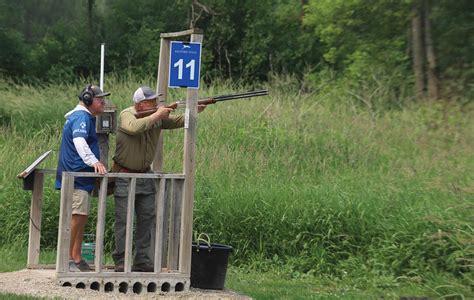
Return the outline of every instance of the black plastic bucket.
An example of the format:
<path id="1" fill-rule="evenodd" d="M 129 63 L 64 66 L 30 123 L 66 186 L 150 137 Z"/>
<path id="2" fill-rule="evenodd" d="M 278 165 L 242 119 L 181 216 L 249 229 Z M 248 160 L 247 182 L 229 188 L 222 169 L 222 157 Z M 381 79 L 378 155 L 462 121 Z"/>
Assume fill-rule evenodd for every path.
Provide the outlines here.
<path id="1" fill-rule="evenodd" d="M 206 289 L 222 290 L 224 287 L 229 255 L 232 251 L 232 247 L 230 246 L 219 244 L 211 244 L 210 245 L 200 243 L 199 246 L 194 242 L 192 245 L 191 274 L 191 287 Z"/>

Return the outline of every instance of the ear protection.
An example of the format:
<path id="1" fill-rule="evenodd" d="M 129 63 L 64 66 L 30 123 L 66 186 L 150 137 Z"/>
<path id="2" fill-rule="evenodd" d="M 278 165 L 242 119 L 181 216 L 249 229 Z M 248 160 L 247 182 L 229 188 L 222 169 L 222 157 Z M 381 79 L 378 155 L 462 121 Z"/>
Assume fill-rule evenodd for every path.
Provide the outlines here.
<path id="1" fill-rule="evenodd" d="M 92 105 L 93 101 L 93 96 L 94 98 L 93 92 L 91 89 L 92 85 L 88 84 L 86 87 L 81 93 L 79 96 L 79 99 L 87 106 L 88 106 Z"/>

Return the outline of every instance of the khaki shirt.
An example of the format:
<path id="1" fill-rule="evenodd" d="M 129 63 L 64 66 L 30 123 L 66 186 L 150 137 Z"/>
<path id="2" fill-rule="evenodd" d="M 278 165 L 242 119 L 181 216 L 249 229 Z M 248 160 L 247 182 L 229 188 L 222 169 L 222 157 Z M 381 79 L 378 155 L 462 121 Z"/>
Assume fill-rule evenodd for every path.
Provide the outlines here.
<path id="1" fill-rule="evenodd" d="M 116 138 L 116 148 L 113 160 L 119 165 L 133 171 L 144 171 L 149 168 L 154 159 L 158 141 L 161 129 L 172 129 L 179 128 L 184 126 L 184 119 L 182 115 L 176 116 L 170 116 L 169 119 L 153 123 L 150 116 L 138 119 L 135 116 L 136 111 L 133 106 L 121 111 Z"/>

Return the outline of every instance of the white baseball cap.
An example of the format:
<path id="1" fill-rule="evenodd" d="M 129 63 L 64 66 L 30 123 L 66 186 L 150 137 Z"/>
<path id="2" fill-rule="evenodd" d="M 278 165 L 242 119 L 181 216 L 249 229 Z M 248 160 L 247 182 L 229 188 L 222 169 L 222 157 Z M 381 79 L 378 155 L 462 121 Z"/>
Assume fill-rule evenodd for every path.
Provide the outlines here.
<path id="1" fill-rule="evenodd" d="M 161 94 L 156 94 L 150 87 L 146 86 L 143 86 L 139 88 L 134 92 L 133 99 L 134 103 L 138 103 L 145 100 L 149 100 L 156 99 L 157 97 L 163 95 Z"/>

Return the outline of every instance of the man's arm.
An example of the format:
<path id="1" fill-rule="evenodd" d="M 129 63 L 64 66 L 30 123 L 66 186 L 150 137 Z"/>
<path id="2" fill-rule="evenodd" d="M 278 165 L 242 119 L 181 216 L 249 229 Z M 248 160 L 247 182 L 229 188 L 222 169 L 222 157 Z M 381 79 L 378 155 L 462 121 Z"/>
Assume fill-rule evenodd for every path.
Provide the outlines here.
<path id="1" fill-rule="evenodd" d="M 162 125 L 161 125 L 163 129 L 173 129 L 180 128 L 184 127 L 184 117 L 183 115 L 180 115 L 176 116 L 171 116 L 167 119 L 162 121 Z"/>
<path id="2" fill-rule="evenodd" d="M 104 175 L 107 171 L 105 167 L 98 159 L 94 154 L 90 148 L 86 141 L 90 130 L 96 130 L 90 128 L 94 124 L 87 118 L 82 117 L 74 120 L 72 124 L 72 136 L 74 145 L 77 152 L 85 164 L 89 166 L 94 167 L 94 171 Z"/>
<path id="3" fill-rule="evenodd" d="M 135 115 L 133 110 L 127 109 L 121 112 L 120 117 L 120 121 L 119 126 L 121 130 L 128 134 L 133 135 L 139 134 L 148 130 L 152 128 L 155 124 L 168 119 L 170 113 L 173 109 L 168 108 L 164 107 L 160 107 L 156 112 L 146 117 L 142 118 L 137 118 Z"/>
<path id="4" fill-rule="evenodd" d="M 72 139 L 76 149 L 76 150 L 81 158 L 84 162 L 86 164 L 89 166 L 94 167 L 94 171 L 98 173 L 103 174 L 107 173 L 107 171 L 105 167 L 96 157 L 92 152 L 86 141 L 83 137 L 76 137 Z"/>
<path id="5" fill-rule="evenodd" d="M 76 137 L 72 139 L 77 152 L 86 165 L 91 166 L 92 166 L 99 161 L 96 157 L 92 152 L 85 139 L 86 138 L 80 137 Z"/>
<path id="6" fill-rule="evenodd" d="M 180 128 L 184 127 L 184 117 L 183 115 L 179 115 L 177 116 L 170 116 L 169 118 L 162 121 L 162 128 L 165 129 L 173 129 Z M 197 106 L 198 110 L 198 113 L 201 113 L 206 107 L 206 105 L 201 105 L 201 104 Z"/>

